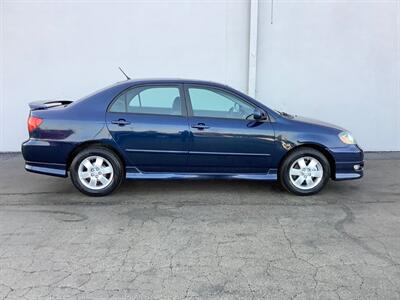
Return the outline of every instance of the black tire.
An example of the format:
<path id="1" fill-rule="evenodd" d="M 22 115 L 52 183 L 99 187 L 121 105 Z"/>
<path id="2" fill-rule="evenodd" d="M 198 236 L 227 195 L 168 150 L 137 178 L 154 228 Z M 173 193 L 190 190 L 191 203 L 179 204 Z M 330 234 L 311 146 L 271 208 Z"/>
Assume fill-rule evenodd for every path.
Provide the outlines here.
<path id="1" fill-rule="evenodd" d="M 303 147 L 295 150 L 287 156 L 281 165 L 279 172 L 279 179 L 282 186 L 288 191 L 297 195 L 304 196 L 315 194 L 319 192 L 326 184 L 330 177 L 330 165 L 328 159 L 320 152 L 312 148 Z M 322 177 L 318 184 L 314 187 L 307 189 L 305 186 L 303 189 L 299 188 L 294 184 L 290 178 L 290 168 L 298 159 L 304 157 L 310 157 L 315 158 L 319 162 L 322 167 L 323 171 Z M 293 179 L 297 178 L 295 175 Z"/>
<path id="2" fill-rule="evenodd" d="M 122 163 L 118 156 L 111 150 L 105 147 L 99 146 L 91 146 L 80 151 L 74 158 L 71 164 L 70 169 L 70 174 L 72 182 L 77 189 L 81 192 L 87 195 L 92 196 L 98 197 L 107 195 L 113 192 L 117 188 L 118 188 L 124 178 L 124 168 Z M 104 188 L 96 189 L 92 189 L 84 185 L 79 177 L 79 173 L 78 172 L 80 164 L 87 158 L 92 156 L 97 156 L 103 158 L 108 161 L 111 165 L 113 170 L 113 175 L 110 181 Z"/>

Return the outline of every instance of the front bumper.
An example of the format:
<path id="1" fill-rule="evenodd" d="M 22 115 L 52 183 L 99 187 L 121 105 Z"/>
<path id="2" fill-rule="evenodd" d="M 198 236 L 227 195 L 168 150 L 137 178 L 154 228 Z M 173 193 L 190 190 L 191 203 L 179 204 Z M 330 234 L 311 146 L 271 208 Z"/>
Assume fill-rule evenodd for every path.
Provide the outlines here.
<path id="1" fill-rule="evenodd" d="M 364 154 L 362 149 L 357 145 L 348 145 L 348 146 L 333 148 L 329 148 L 327 149 L 333 157 L 335 161 L 335 168 L 333 176 L 333 180 L 345 180 L 358 179 L 363 177 L 364 173 Z"/>

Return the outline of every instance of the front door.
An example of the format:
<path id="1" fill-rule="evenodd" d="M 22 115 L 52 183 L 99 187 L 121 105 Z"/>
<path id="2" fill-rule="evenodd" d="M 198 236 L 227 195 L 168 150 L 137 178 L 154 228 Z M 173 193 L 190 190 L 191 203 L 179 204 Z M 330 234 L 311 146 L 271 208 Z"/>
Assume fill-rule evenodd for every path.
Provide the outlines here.
<path id="1" fill-rule="evenodd" d="M 178 84 L 168 84 L 164 85 L 144 85 L 128 89 L 116 98 L 110 107 L 106 117 L 108 127 L 112 137 L 129 159 L 128 171 L 153 172 L 179 172 L 185 170 L 188 154 L 188 136 L 189 136 L 187 115 L 183 99 L 182 86 Z"/>
<path id="2" fill-rule="evenodd" d="M 192 172 L 215 173 L 267 173 L 270 168 L 275 143 L 273 128 L 269 120 L 255 121 L 251 115 L 257 107 L 236 95 L 222 89 L 198 85 L 185 85 L 185 92 L 188 103 L 189 117 L 189 122 L 191 133 L 191 139 L 189 148 L 188 169 Z"/>

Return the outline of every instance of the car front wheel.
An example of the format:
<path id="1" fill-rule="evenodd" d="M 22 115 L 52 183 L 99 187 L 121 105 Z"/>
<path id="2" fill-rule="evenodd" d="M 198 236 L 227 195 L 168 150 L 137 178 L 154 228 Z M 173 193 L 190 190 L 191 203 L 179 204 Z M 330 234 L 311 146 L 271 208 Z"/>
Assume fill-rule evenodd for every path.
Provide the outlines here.
<path id="1" fill-rule="evenodd" d="M 83 150 L 76 155 L 71 164 L 70 171 L 71 179 L 75 187 L 81 192 L 90 196 L 104 196 L 111 193 L 113 191 L 119 186 L 123 178 L 123 167 L 121 162 L 117 155 L 112 151 L 104 147 L 95 146 L 97 147 L 90 147 Z"/>
<path id="2" fill-rule="evenodd" d="M 311 148 L 300 148 L 290 153 L 283 163 L 280 169 L 280 181 L 284 188 L 293 193 L 299 195 L 311 195 L 319 192 L 327 183 L 330 177 L 330 166 L 326 157 L 320 152 Z"/>

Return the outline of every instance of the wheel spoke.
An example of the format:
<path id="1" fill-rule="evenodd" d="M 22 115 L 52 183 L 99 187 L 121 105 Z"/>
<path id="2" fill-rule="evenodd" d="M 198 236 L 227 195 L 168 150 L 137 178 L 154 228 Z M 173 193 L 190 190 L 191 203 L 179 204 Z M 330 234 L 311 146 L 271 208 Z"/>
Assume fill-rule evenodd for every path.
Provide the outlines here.
<path id="1" fill-rule="evenodd" d="M 97 157 L 95 162 L 95 166 L 100 168 L 102 166 L 104 159 L 101 157 Z"/>
<path id="2" fill-rule="evenodd" d="M 86 168 L 89 172 L 93 167 L 92 162 L 91 164 L 89 160 L 85 160 L 83 163 L 83 164 Z"/>
<path id="3" fill-rule="evenodd" d="M 97 186 L 97 179 L 92 177 L 90 180 L 89 186 L 93 188 Z"/>
<path id="4" fill-rule="evenodd" d="M 322 170 L 319 170 L 315 171 L 311 171 L 311 176 L 317 178 L 321 178 L 323 174 L 323 171 Z"/>
<path id="5" fill-rule="evenodd" d="M 296 180 L 295 183 L 300 186 L 301 185 L 303 184 L 304 180 L 305 180 L 303 176 L 299 176 Z"/>
<path id="6" fill-rule="evenodd" d="M 101 170 L 102 174 L 108 174 L 112 172 L 112 167 L 108 166 L 109 167 L 103 167 Z"/>
<path id="7" fill-rule="evenodd" d="M 300 169 L 291 168 L 290 171 L 290 175 L 293 176 L 298 176 L 302 175 L 302 173 Z"/>
<path id="8" fill-rule="evenodd" d="M 91 176 L 90 172 L 83 172 L 79 174 L 81 178 L 86 179 L 90 177 Z"/>
<path id="9" fill-rule="evenodd" d="M 100 182 L 104 185 L 107 185 L 109 181 L 106 177 L 102 176 L 98 176 L 100 177 L 98 178 Z"/>
<path id="10" fill-rule="evenodd" d="M 315 168 L 318 163 L 318 161 L 314 159 L 313 159 L 309 162 L 308 167 L 311 168 Z"/>
<path id="11" fill-rule="evenodd" d="M 298 160 L 298 163 L 301 169 L 306 167 L 306 164 L 304 158 L 302 158 Z"/>
<path id="12" fill-rule="evenodd" d="M 308 187 L 309 186 L 313 185 L 314 182 L 311 177 L 307 177 L 306 179 L 306 183 Z"/>

